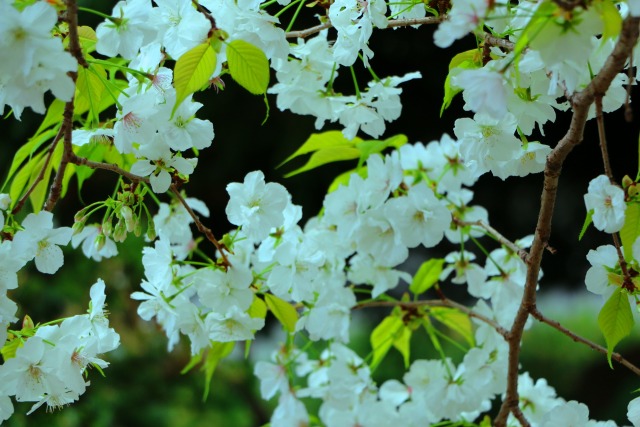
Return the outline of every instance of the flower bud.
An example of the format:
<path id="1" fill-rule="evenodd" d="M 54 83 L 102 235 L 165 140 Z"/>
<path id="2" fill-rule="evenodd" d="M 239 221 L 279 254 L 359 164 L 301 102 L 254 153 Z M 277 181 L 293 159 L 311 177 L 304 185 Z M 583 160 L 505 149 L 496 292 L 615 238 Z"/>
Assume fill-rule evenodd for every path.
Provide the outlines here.
<path id="1" fill-rule="evenodd" d="M 120 210 L 120 215 L 122 219 L 124 219 L 126 226 L 127 232 L 132 232 L 135 226 L 135 222 L 132 209 L 128 206 L 124 205 Z"/>
<path id="2" fill-rule="evenodd" d="M 0 210 L 7 210 L 11 202 L 11 198 L 10 198 L 9 194 L 4 193 L 0 193 Z"/>
<path id="3" fill-rule="evenodd" d="M 153 219 L 149 217 L 146 234 L 148 240 L 151 241 L 155 240 L 157 236 Z"/>
<path id="4" fill-rule="evenodd" d="M 72 225 L 73 235 L 76 235 L 80 233 L 85 227 L 86 221 L 86 217 L 79 221 L 74 222 L 73 227 Z"/>
<path id="5" fill-rule="evenodd" d="M 94 245 L 97 252 L 99 252 L 103 248 L 106 243 L 106 236 L 101 233 L 96 236 L 96 237 L 94 241 Z"/>
<path id="6" fill-rule="evenodd" d="M 127 230 L 125 222 L 121 219 L 117 222 L 117 223 L 114 229 L 113 236 L 113 240 L 117 242 L 124 242 L 127 236 Z"/>
<path id="7" fill-rule="evenodd" d="M 627 175 L 625 175 L 622 180 L 622 185 L 625 189 L 634 183 L 632 179 Z"/>
<path id="8" fill-rule="evenodd" d="M 140 237 L 142 233 L 142 226 L 139 217 L 136 217 L 135 221 L 135 225 L 133 229 L 133 232 L 136 237 Z"/>
<path id="9" fill-rule="evenodd" d="M 33 321 L 29 315 L 25 315 L 24 319 L 23 317 L 22 328 L 23 330 L 30 329 L 34 329 L 35 326 L 34 325 Z"/>
<path id="10" fill-rule="evenodd" d="M 102 226 L 102 231 L 106 237 L 111 237 L 113 231 L 112 216 L 110 216 L 105 220 L 103 221 Z"/>

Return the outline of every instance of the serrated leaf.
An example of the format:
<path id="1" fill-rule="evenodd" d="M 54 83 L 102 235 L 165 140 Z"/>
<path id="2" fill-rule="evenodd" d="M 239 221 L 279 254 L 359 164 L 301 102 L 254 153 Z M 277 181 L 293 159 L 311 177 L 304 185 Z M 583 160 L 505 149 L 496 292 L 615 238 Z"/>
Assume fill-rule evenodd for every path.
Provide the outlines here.
<path id="1" fill-rule="evenodd" d="M 417 295 L 419 295 L 425 292 L 438 282 L 441 273 L 443 268 L 444 259 L 437 258 L 433 258 L 423 263 L 416 273 L 410 286 L 410 291 Z"/>
<path id="2" fill-rule="evenodd" d="M 370 341 L 373 352 L 373 358 L 370 367 L 373 372 L 384 358 L 396 340 L 404 325 L 400 317 L 391 315 L 384 318 L 380 324 L 373 330 L 370 337 Z"/>
<path id="3" fill-rule="evenodd" d="M 291 333 L 295 332 L 295 328 L 298 320 L 298 314 L 295 308 L 289 303 L 271 294 L 264 294 L 266 304 L 271 311 L 287 331 Z"/>
<path id="4" fill-rule="evenodd" d="M 234 40 L 227 45 L 227 62 L 230 73 L 234 80 L 252 94 L 257 95 L 265 94 L 269 84 L 270 73 L 268 60 L 263 51 L 250 43 L 243 40 Z"/>
<path id="5" fill-rule="evenodd" d="M 78 26 L 78 37 L 82 50 L 86 53 L 90 53 L 95 50 L 95 46 L 97 42 L 97 36 L 95 32 L 91 27 L 87 26 Z"/>
<path id="6" fill-rule="evenodd" d="M 176 101 L 171 114 L 172 117 L 179 105 L 190 95 L 199 90 L 208 84 L 209 80 L 215 69 L 217 60 L 215 52 L 208 42 L 197 46 L 182 55 L 176 62 L 174 69 L 174 84 L 176 91 Z"/>
<path id="7" fill-rule="evenodd" d="M 205 372 L 205 385 L 203 395 L 203 403 L 207 399 L 210 389 L 211 380 L 219 361 L 223 359 L 229 355 L 235 346 L 235 342 L 226 342 L 222 343 L 218 342 L 213 342 L 211 347 L 207 354 L 205 362 L 202 368 Z"/>
<path id="8" fill-rule="evenodd" d="M 357 159 L 360 157 L 360 152 L 357 148 L 341 146 L 343 147 L 334 147 L 322 149 L 313 153 L 305 165 L 283 176 L 287 178 L 313 169 L 326 164 L 341 161 Z"/>
<path id="9" fill-rule="evenodd" d="M 37 165 L 42 161 L 44 152 L 40 152 L 31 158 L 17 173 L 12 180 L 9 192 L 10 197 L 12 201 L 12 207 L 14 207 L 25 189 L 29 183 L 33 172 Z"/>
<path id="10" fill-rule="evenodd" d="M 625 223 L 620 231 L 620 235 L 622 242 L 625 260 L 629 261 L 633 259 L 632 248 L 633 244 L 640 234 L 640 204 L 636 203 L 629 203 L 626 208 L 625 213 Z"/>
<path id="11" fill-rule="evenodd" d="M 41 134 L 45 130 L 52 126 L 53 126 L 62 122 L 65 103 L 57 98 L 52 101 L 47 110 L 47 112 L 43 120 L 38 129 L 34 135 L 34 138 Z"/>
<path id="12" fill-rule="evenodd" d="M 461 335 L 469 345 L 470 347 L 474 347 L 474 336 L 473 327 L 468 315 L 454 308 L 442 307 L 433 307 L 430 311 L 430 315 L 444 325 Z"/>
<path id="13" fill-rule="evenodd" d="M 79 112 L 89 111 L 89 120 L 98 120 L 99 109 L 105 89 L 104 82 L 107 78 L 107 74 L 104 68 L 98 64 L 90 64 L 89 68 L 79 67 L 76 85 L 75 106 Z"/>
<path id="14" fill-rule="evenodd" d="M 3 186 L 4 187 L 9 181 L 17 170 L 22 166 L 24 161 L 34 155 L 40 146 L 56 135 L 58 130 L 52 129 L 41 134 L 34 138 L 32 138 L 25 144 L 16 151 Z"/>
<path id="15" fill-rule="evenodd" d="M 394 348 L 395 348 L 402 354 L 405 369 L 408 369 L 410 365 L 410 342 L 412 335 L 412 330 L 408 327 L 404 326 L 399 333 L 393 343 Z"/>
<path id="16" fill-rule="evenodd" d="M 291 155 L 277 166 L 278 168 L 295 158 L 302 155 L 317 151 L 324 148 L 338 147 L 341 146 L 354 147 L 363 140 L 357 137 L 352 140 L 348 140 L 342 133 L 341 131 L 327 131 L 321 133 L 313 134 Z"/>
<path id="17" fill-rule="evenodd" d="M 581 240 L 589 226 L 592 222 L 592 218 L 594 211 L 593 209 L 588 211 L 584 222 L 578 238 L 579 242 Z"/>
<path id="18" fill-rule="evenodd" d="M 631 332 L 634 322 L 629 300 L 627 293 L 620 288 L 617 288 L 602 308 L 598 317 L 598 324 L 605 338 L 607 346 L 607 357 L 609 365 L 613 369 L 611 359 L 611 355 L 616 345 Z"/>
<path id="19" fill-rule="evenodd" d="M 252 303 L 247 312 L 251 318 L 256 318 L 265 319 L 267 314 L 267 306 L 263 300 L 257 296 L 254 296 L 254 299 Z"/>

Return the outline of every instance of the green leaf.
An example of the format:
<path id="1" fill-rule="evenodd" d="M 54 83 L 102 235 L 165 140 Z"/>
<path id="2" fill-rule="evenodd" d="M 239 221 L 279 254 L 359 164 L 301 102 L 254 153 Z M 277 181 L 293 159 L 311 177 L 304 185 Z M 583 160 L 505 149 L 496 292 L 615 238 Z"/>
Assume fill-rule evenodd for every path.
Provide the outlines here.
<path id="1" fill-rule="evenodd" d="M 615 346 L 624 338 L 629 335 L 634 324 L 633 317 L 627 293 L 620 288 L 617 288 L 602 308 L 598 317 L 598 323 L 607 344 L 607 357 L 609 365 L 612 369 L 611 355 Z"/>
<path id="2" fill-rule="evenodd" d="M 35 154 L 39 147 L 57 134 L 57 129 L 53 129 L 39 135 L 36 137 L 32 138 L 25 144 L 17 150 L 12 162 L 6 179 L 3 188 L 13 176 L 13 175 L 23 164 L 26 159 L 30 158 Z"/>
<path id="3" fill-rule="evenodd" d="M 479 53 L 479 49 L 473 49 L 468 51 L 462 52 L 454 56 L 450 62 L 449 67 L 449 72 L 445 80 L 444 87 L 444 97 L 440 112 L 440 116 L 442 116 L 443 112 L 449 107 L 455 95 L 461 92 L 461 89 L 455 88 L 451 85 L 451 78 L 454 74 L 453 69 L 471 69 L 480 68 L 482 64 Z"/>
<path id="4" fill-rule="evenodd" d="M 36 167 L 42 161 L 44 152 L 40 152 L 31 158 L 18 172 L 13 179 L 9 190 L 9 194 L 12 201 L 12 208 L 15 206 L 26 187 L 30 182 L 34 170 L 40 171 Z"/>
<path id="5" fill-rule="evenodd" d="M 341 131 L 333 131 L 327 131 L 322 133 L 312 134 L 303 144 L 300 148 L 277 166 L 278 168 L 287 163 L 296 157 L 323 149 L 328 148 L 344 146 L 349 147 L 354 147 L 363 140 L 357 137 L 353 140 L 349 140 L 345 138 Z"/>
<path id="6" fill-rule="evenodd" d="M 176 91 L 176 102 L 172 111 L 172 117 L 179 105 L 190 95 L 199 90 L 208 84 L 209 80 L 215 69 L 217 60 L 215 52 L 209 43 L 207 42 L 193 48 L 181 56 L 176 62 L 174 69 L 174 84 Z"/>
<path id="7" fill-rule="evenodd" d="M 230 354 L 235 345 L 235 342 L 226 342 L 222 343 L 218 342 L 213 342 L 210 350 L 208 351 L 206 359 L 202 369 L 205 371 L 205 385 L 203 395 L 203 403 L 207 399 L 210 389 L 210 385 L 213 374 L 219 362 Z"/>
<path id="8" fill-rule="evenodd" d="M 438 282 L 441 273 L 443 269 L 444 259 L 437 258 L 433 258 L 423 263 L 415 275 L 410 286 L 410 291 L 417 295 L 419 295 L 425 292 Z"/>
<path id="9" fill-rule="evenodd" d="M 378 153 L 389 147 L 399 148 L 408 142 L 408 139 L 405 135 L 399 134 L 386 139 L 382 141 L 376 140 L 365 140 L 356 142 L 355 146 L 360 150 L 359 168 L 371 154 Z"/>
<path id="10" fill-rule="evenodd" d="M 593 208 L 587 212 L 587 214 L 585 220 L 578 238 L 579 242 L 580 241 L 584 235 L 588 227 L 592 222 L 592 217 L 594 212 Z"/>
<path id="11" fill-rule="evenodd" d="M 271 311 L 287 331 L 291 333 L 295 332 L 296 324 L 298 320 L 298 314 L 295 308 L 289 303 L 271 294 L 264 294 L 266 304 Z"/>
<path id="12" fill-rule="evenodd" d="M 58 164 L 62 154 L 63 144 L 58 144 L 51 159 L 45 168 L 42 180 L 38 183 L 30 194 L 29 197 L 32 207 L 33 213 L 37 213 L 42 209 L 49 186 L 49 181 L 52 169 L 53 169 L 53 164 Z M 42 156 L 38 162 L 34 166 L 31 172 L 31 175 L 29 180 L 29 184 L 34 183 L 44 167 L 45 167 L 46 156 Z"/>
<path id="13" fill-rule="evenodd" d="M 104 67 L 98 64 L 90 64 L 89 68 L 79 67 L 76 88 L 75 105 L 78 111 L 88 111 L 90 120 L 98 120 L 99 109 L 105 89 L 104 81 L 108 78 Z"/>
<path id="14" fill-rule="evenodd" d="M 398 335 L 404 327 L 402 319 L 393 315 L 391 315 L 384 318 L 382 321 L 371 333 L 370 340 L 373 352 L 373 358 L 370 367 L 373 372 L 384 358 L 398 337 Z"/>
<path id="15" fill-rule="evenodd" d="M 23 341 L 20 339 L 15 338 L 15 339 L 6 342 L 4 346 L 0 350 L 0 354 L 1 352 L 4 362 L 10 359 L 15 357 L 18 348 L 23 347 Z"/>
<path id="16" fill-rule="evenodd" d="M 393 345 L 402 355 L 405 369 L 408 369 L 410 365 L 410 342 L 412 335 L 412 331 L 408 326 L 404 326 L 401 330 L 396 339 L 394 340 Z"/>
<path id="17" fill-rule="evenodd" d="M 192 355 L 190 360 L 180 372 L 181 376 L 187 373 L 202 361 L 202 360 L 205 350 L 201 350 L 200 353 L 196 354 L 197 355 Z"/>
<path id="18" fill-rule="evenodd" d="M 625 211 L 625 222 L 620 232 L 624 253 L 625 260 L 629 261 L 633 259 L 632 248 L 633 244 L 640 234 L 640 204 L 636 203 L 629 203 Z"/>
<path id="19" fill-rule="evenodd" d="M 468 315 L 455 308 L 441 307 L 433 307 L 430 311 L 430 315 L 441 323 L 447 326 L 447 327 L 460 334 L 472 348 L 474 345 L 474 336 L 472 324 Z"/>
<path id="20" fill-rule="evenodd" d="M 65 106 L 64 102 L 56 98 L 52 102 L 49 106 L 46 114 L 43 120 L 35 134 L 34 138 L 41 134 L 45 130 L 52 126 L 56 125 L 62 122 L 63 118 L 63 114 Z"/>
<path id="21" fill-rule="evenodd" d="M 287 178 L 313 169 L 326 164 L 339 161 L 358 159 L 360 156 L 360 152 L 357 148 L 343 146 L 333 147 L 322 149 L 313 153 L 305 165 L 283 176 Z"/>
<path id="22" fill-rule="evenodd" d="M 604 27 L 602 36 L 602 40 L 604 41 L 609 38 L 614 38 L 618 36 L 622 28 L 622 18 L 615 4 L 610 0 L 602 0 L 594 2 L 595 8 L 600 15 L 603 21 Z"/>
<path id="23" fill-rule="evenodd" d="M 269 83 L 270 73 L 268 60 L 264 52 L 255 46 L 243 40 L 234 40 L 227 45 L 227 62 L 230 73 L 234 80 L 252 94 L 259 95 L 266 93 Z"/>
<path id="24" fill-rule="evenodd" d="M 95 46 L 97 42 L 97 37 L 95 31 L 91 27 L 87 26 L 78 26 L 78 36 L 79 40 L 82 50 L 86 53 L 90 53 L 95 50 Z"/>
<path id="25" fill-rule="evenodd" d="M 252 304 L 249 308 L 247 313 L 248 313 L 250 317 L 263 319 L 266 318 L 267 310 L 267 306 L 263 300 L 256 295 L 253 300 Z"/>

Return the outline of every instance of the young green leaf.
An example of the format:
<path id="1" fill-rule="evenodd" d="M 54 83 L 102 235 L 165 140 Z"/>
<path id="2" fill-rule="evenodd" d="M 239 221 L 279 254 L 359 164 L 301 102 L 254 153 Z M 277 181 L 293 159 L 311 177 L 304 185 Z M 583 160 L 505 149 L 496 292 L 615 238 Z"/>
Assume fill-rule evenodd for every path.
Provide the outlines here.
<path id="1" fill-rule="evenodd" d="M 441 273 L 443 269 L 444 259 L 433 258 L 423 263 L 415 275 L 410 286 L 410 291 L 417 295 L 419 295 L 425 292 L 438 282 Z"/>
<path id="2" fill-rule="evenodd" d="M 293 333 L 295 330 L 296 324 L 298 320 L 298 314 L 295 308 L 289 303 L 271 294 L 264 294 L 266 304 L 274 315 L 288 332 Z"/>
<path id="3" fill-rule="evenodd" d="M 629 261 L 633 259 L 632 248 L 633 244 L 640 235 L 640 204 L 636 203 L 629 203 L 625 211 L 625 223 L 620 231 L 620 235 L 622 242 L 625 260 Z"/>
<path id="4" fill-rule="evenodd" d="M 235 346 L 235 342 L 213 342 L 210 350 L 209 350 L 204 364 L 202 368 L 205 372 L 205 385 L 203 395 L 203 403 L 207 399 L 210 389 L 211 379 L 219 361 L 223 359 L 229 355 Z"/>
<path id="5" fill-rule="evenodd" d="M 578 238 L 579 242 L 581 240 L 589 226 L 592 222 L 592 218 L 594 211 L 593 209 L 588 211 L 584 222 Z"/>
<path id="6" fill-rule="evenodd" d="M 255 46 L 243 40 L 234 40 L 227 45 L 227 61 L 230 73 L 234 80 L 252 94 L 258 95 L 265 94 L 269 84 L 270 73 L 268 60 L 264 52 Z"/>
<path id="7" fill-rule="evenodd" d="M 340 161 L 357 159 L 360 155 L 360 151 L 356 148 L 352 147 L 341 146 L 337 147 L 333 147 L 322 149 L 313 153 L 305 165 L 283 176 L 286 178 L 311 170 L 325 164 Z"/>
<path id="8" fill-rule="evenodd" d="M 607 346 L 607 357 L 610 367 L 613 368 L 611 360 L 611 355 L 616 345 L 631 332 L 634 322 L 627 293 L 620 288 L 617 288 L 602 308 L 598 317 L 598 324 L 605 338 Z"/>
<path id="9" fill-rule="evenodd" d="M 257 296 L 254 297 L 252 304 L 249 308 L 247 313 L 248 313 L 250 317 L 264 319 L 267 313 L 267 306 L 263 300 Z"/>
<path id="10" fill-rule="evenodd" d="M 394 315 L 390 315 L 383 319 L 382 322 L 371 332 L 370 340 L 373 352 L 373 358 L 370 367 L 372 371 L 376 369 L 398 337 L 398 335 L 404 327 L 402 319 Z"/>
<path id="11" fill-rule="evenodd" d="M 296 157 L 323 149 L 342 146 L 345 147 L 354 147 L 363 140 L 357 137 L 352 140 L 351 141 L 345 138 L 341 131 L 328 131 L 311 135 L 303 144 L 300 148 L 299 148 L 291 155 L 277 166 L 278 168 L 287 163 Z"/>
<path id="12" fill-rule="evenodd" d="M 442 116 L 443 112 L 449 107 L 455 95 L 462 91 L 458 88 L 454 88 L 451 84 L 452 71 L 455 69 L 471 69 L 480 68 L 482 65 L 481 58 L 479 49 L 473 49 L 468 51 L 462 52 L 454 56 L 450 62 L 449 67 L 449 72 L 445 80 L 444 87 L 444 97 L 440 112 L 440 116 Z"/>
<path id="13" fill-rule="evenodd" d="M 216 53 L 208 42 L 197 46 L 182 55 L 176 62 L 174 70 L 174 84 L 176 91 L 176 101 L 172 111 L 172 116 L 181 103 L 190 95 L 199 90 L 207 84 L 216 67 Z"/>
<path id="14" fill-rule="evenodd" d="M 449 328 L 460 334 L 472 348 L 474 345 L 474 336 L 472 324 L 468 315 L 455 308 L 441 307 L 433 307 L 430 311 L 430 315 L 435 319 Z"/>
<path id="15" fill-rule="evenodd" d="M 614 38 L 618 36 L 622 27 L 622 18 L 615 4 L 610 0 L 599 0 L 594 2 L 595 9 L 601 17 L 604 25 L 602 36 L 603 41 L 609 38 Z"/>
<path id="16" fill-rule="evenodd" d="M 393 343 L 394 348 L 398 350 L 403 357 L 403 360 L 405 369 L 408 369 L 410 365 L 410 342 L 412 335 L 412 330 L 406 326 L 401 329 Z"/>

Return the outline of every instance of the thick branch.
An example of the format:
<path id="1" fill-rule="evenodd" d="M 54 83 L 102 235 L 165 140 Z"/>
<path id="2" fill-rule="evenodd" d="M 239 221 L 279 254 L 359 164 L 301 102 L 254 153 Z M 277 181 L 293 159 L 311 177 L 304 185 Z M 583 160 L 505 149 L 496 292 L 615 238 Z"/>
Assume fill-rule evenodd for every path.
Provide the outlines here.
<path id="1" fill-rule="evenodd" d="M 534 309 L 530 312 L 533 317 L 544 323 L 545 323 L 563 333 L 576 342 L 584 344 L 596 351 L 605 355 L 608 354 L 607 349 L 587 339 L 576 334 L 564 327 L 559 322 L 545 317 L 535 306 Z M 640 369 L 626 359 L 618 353 L 611 353 L 611 359 L 619 363 L 627 368 L 636 375 L 640 376 Z"/>
<path id="2" fill-rule="evenodd" d="M 501 409 L 495 420 L 495 425 L 501 427 L 506 425 L 508 414 L 518 408 L 518 394 L 517 390 L 520 344 L 524 327 L 530 313 L 535 309 L 536 299 L 536 290 L 543 253 L 548 244 L 551 228 L 551 223 L 554 210 L 559 178 L 564 161 L 573 148 L 582 141 L 589 108 L 597 95 L 606 93 L 611 83 L 620 70 L 622 70 L 638 38 L 640 18 L 628 18 L 624 21 L 621 33 L 613 51 L 598 74 L 583 91 L 575 94 L 572 99 L 573 114 L 569 130 L 549 155 L 545 166 L 543 191 L 541 197 L 541 205 L 533 243 L 527 259 L 528 269 L 523 297 L 510 332 L 507 388 Z"/>

